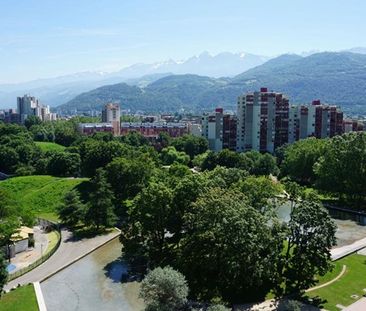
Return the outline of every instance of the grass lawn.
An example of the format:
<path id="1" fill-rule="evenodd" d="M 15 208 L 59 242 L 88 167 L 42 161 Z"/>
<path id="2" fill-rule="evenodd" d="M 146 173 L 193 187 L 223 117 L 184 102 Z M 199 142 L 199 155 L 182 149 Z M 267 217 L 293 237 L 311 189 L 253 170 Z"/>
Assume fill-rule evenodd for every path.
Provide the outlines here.
<path id="1" fill-rule="evenodd" d="M 52 231 L 47 234 L 47 238 L 49 242 L 46 250 L 44 254 L 45 255 L 52 251 L 52 250 L 56 245 L 59 239 L 60 239 L 60 235 L 58 231 L 57 230 L 53 230 L 55 231 Z"/>
<path id="2" fill-rule="evenodd" d="M 341 268 L 345 264 L 347 269 L 344 275 L 340 279 L 326 287 L 307 293 L 307 296 L 311 298 L 319 298 L 323 301 L 322 306 L 326 309 L 332 311 L 338 311 L 337 304 L 340 304 L 344 306 L 348 306 L 358 300 L 351 297 L 351 295 L 358 295 L 360 299 L 365 292 L 362 290 L 366 288 L 366 256 L 354 254 L 337 261 L 336 265 Z M 323 276 L 324 280 L 329 280 L 335 277 L 337 273 L 329 272 L 334 275 L 329 275 Z"/>
<path id="3" fill-rule="evenodd" d="M 33 285 L 27 285 L 18 288 L 2 296 L 0 300 L 0 311 L 37 311 L 39 310 Z"/>
<path id="4" fill-rule="evenodd" d="M 52 151 L 64 151 L 65 147 L 56 143 L 48 142 L 35 142 L 35 143 L 43 152 Z"/>
<path id="5" fill-rule="evenodd" d="M 72 189 L 77 187 L 85 191 L 86 186 L 85 185 L 88 179 L 84 178 L 61 178 L 50 176 L 22 176 L 20 177 L 16 177 L 0 182 L 0 189 L 3 188 L 8 191 L 16 205 L 21 209 L 32 212 L 35 216 L 44 217 L 51 220 L 57 220 L 57 217 L 55 213 L 56 208 L 61 202 L 65 194 Z"/>

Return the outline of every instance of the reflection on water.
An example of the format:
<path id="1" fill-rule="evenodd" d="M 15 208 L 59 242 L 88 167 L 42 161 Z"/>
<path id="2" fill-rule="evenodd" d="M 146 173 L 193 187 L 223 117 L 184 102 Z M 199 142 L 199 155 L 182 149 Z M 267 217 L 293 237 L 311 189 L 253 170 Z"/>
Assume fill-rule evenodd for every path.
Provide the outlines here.
<path id="1" fill-rule="evenodd" d="M 122 275 L 126 271 L 126 267 L 120 259 L 121 251 L 121 245 L 117 239 L 97 250 L 44 282 L 41 285 L 47 308 L 49 311 L 94 310 L 107 310 L 137 311 L 145 309 L 143 303 L 138 297 L 139 287 L 138 282 L 123 283 L 120 282 Z"/>
<path id="2" fill-rule="evenodd" d="M 356 241 L 366 237 L 366 226 L 359 225 L 357 222 L 350 220 L 342 220 L 333 218 L 337 226 L 336 239 L 337 237 L 337 247 L 339 247 L 350 244 Z M 287 222 L 290 220 L 290 213 L 291 209 L 289 203 L 281 205 L 277 210 L 277 216 L 281 219 Z"/>

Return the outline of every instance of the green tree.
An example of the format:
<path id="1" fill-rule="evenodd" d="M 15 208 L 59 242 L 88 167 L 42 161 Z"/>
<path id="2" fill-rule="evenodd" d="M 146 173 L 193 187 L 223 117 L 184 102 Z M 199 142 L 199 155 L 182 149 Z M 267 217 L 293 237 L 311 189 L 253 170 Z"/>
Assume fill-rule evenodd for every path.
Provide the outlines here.
<path id="1" fill-rule="evenodd" d="M 315 164 L 323 153 L 326 142 L 326 140 L 313 138 L 308 138 L 297 142 L 288 146 L 284 152 L 284 159 L 281 165 L 281 175 L 290 177 L 291 179 L 296 181 L 302 184 L 312 184 L 315 180 L 314 166 Z"/>
<path id="2" fill-rule="evenodd" d="M 205 310 L 208 311 L 230 311 L 232 310 L 228 308 L 223 305 L 219 304 L 215 304 L 210 306 Z"/>
<path id="3" fill-rule="evenodd" d="M 75 153 L 63 152 L 52 152 L 47 165 L 47 170 L 50 175 L 59 176 L 71 177 L 72 176 L 78 176 L 80 172 L 80 158 L 79 154 Z"/>
<path id="4" fill-rule="evenodd" d="M 2 251 L 0 251 L 0 298 L 3 290 L 3 289 L 7 282 L 8 274 L 7 269 L 6 271 L 7 264 Z"/>
<path id="5" fill-rule="evenodd" d="M 189 289 L 184 276 L 180 273 L 172 268 L 168 266 L 163 268 L 158 267 L 148 273 L 141 284 L 140 296 L 144 301 L 147 306 L 146 310 L 153 311 L 169 311 L 180 310 L 186 303 Z"/>
<path id="6" fill-rule="evenodd" d="M 108 181 L 111 185 L 117 200 L 120 201 L 134 198 L 148 183 L 153 171 L 154 165 L 149 157 L 141 156 L 137 158 L 124 158 L 120 157 L 116 158 L 110 163 L 106 167 Z"/>
<path id="7" fill-rule="evenodd" d="M 161 160 L 164 165 L 170 165 L 174 163 L 176 163 L 188 165 L 188 164 L 190 160 L 189 156 L 184 152 L 180 151 L 177 151 L 174 146 L 170 146 L 163 149 L 162 150 L 160 156 Z"/>
<path id="8" fill-rule="evenodd" d="M 265 176 L 256 177 L 250 176 L 241 181 L 237 186 L 240 191 L 248 198 L 250 205 L 254 207 L 260 211 L 264 210 L 267 206 L 272 205 L 273 207 L 274 201 L 270 202 L 271 199 L 275 200 L 275 196 L 281 194 L 282 189 L 280 184 L 276 183 L 269 178 Z"/>
<path id="9" fill-rule="evenodd" d="M 247 299 L 252 301 L 258 298 L 263 298 L 278 278 L 276 265 L 283 247 L 282 235 L 276 233 L 274 224 L 270 225 L 265 217 L 255 209 L 248 205 L 245 196 L 237 192 L 213 188 L 201 195 L 193 205 L 192 211 L 184 216 L 185 220 L 185 234 L 181 242 L 182 248 L 180 260 L 182 271 L 186 276 L 194 296 L 205 300 L 209 300 L 215 297 L 221 297 L 226 301 L 241 301 Z"/>
<path id="10" fill-rule="evenodd" d="M 103 168 L 115 158 L 125 156 L 129 151 L 127 146 L 119 142 L 115 141 L 106 142 L 104 141 L 98 141 L 91 139 L 82 142 L 79 146 L 80 150 L 82 173 L 86 176 L 93 176 L 97 168 Z"/>
<path id="11" fill-rule="evenodd" d="M 19 161 L 19 157 L 17 152 L 16 152 L 14 148 L 8 147 L 3 145 L 0 149 L 0 172 L 11 174 L 15 172 L 16 168 L 17 165 Z"/>
<path id="12" fill-rule="evenodd" d="M 105 171 L 101 169 L 97 169 L 95 176 L 90 180 L 91 186 L 91 191 L 89 195 L 89 201 L 87 207 L 85 218 L 86 224 L 95 226 L 98 231 L 101 226 L 109 227 L 115 224 L 116 218 L 114 211 L 113 199 L 114 199 L 110 184 L 108 184 Z"/>
<path id="13" fill-rule="evenodd" d="M 318 178 L 317 184 L 321 189 L 332 192 L 337 193 L 341 196 L 353 202 L 362 203 L 366 202 L 366 133 L 349 133 L 349 134 L 333 137 L 325 146 L 324 151 L 319 161 L 315 166 L 316 174 Z"/>
<path id="14" fill-rule="evenodd" d="M 288 224 L 288 235 L 283 260 L 280 266 L 282 270 L 281 275 L 283 276 L 285 287 L 284 292 L 287 294 L 301 291 L 311 287 L 316 283 L 315 276 L 318 275 L 322 276 L 332 268 L 330 250 L 336 243 L 335 235 L 336 229 L 336 225 L 329 215 L 327 210 L 319 202 L 305 201 L 300 201 L 295 207 L 291 214 L 291 218 Z"/>
<path id="15" fill-rule="evenodd" d="M 84 220 L 85 207 L 81 201 L 78 192 L 75 190 L 71 190 L 64 196 L 63 201 L 57 208 L 57 212 L 59 217 L 64 224 L 69 227 L 75 227 L 79 222 Z"/>
<path id="16" fill-rule="evenodd" d="M 160 182 L 159 183 L 151 182 L 148 186 L 141 191 L 133 201 L 128 211 L 129 218 L 123 231 L 122 236 L 122 240 L 126 257 L 130 258 L 133 262 L 139 257 L 154 267 L 163 264 L 169 256 L 169 245 L 167 235 L 167 229 L 171 213 L 172 205 L 172 191 L 164 184 Z"/>
<path id="17" fill-rule="evenodd" d="M 259 176 L 264 175 L 269 175 L 271 174 L 276 176 L 279 172 L 279 170 L 276 163 L 276 158 L 271 155 L 268 153 L 262 154 L 256 151 L 250 151 L 245 153 L 246 157 L 252 160 L 252 165 L 249 171 L 250 171 L 251 174 Z"/>
<path id="18" fill-rule="evenodd" d="M 24 123 L 25 127 L 29 130 L 33 125 L 38 125 L 42 124 L 42 120 L 39 117 L 31 115 L 32 116 L 28 116 L 25 120 Z"/>
<path id="19" fill-rule="evenodd" d="M 208 141 L 204 138 L 191 135 L 185 135 L 183 136 L 172 140 L 172 141 L 171 145 L 175 147 L 177 151 L 183 151 L 187 154 L 189 155 L 191 160 L 197 155 L 205 152 L 208 148 Z"/>

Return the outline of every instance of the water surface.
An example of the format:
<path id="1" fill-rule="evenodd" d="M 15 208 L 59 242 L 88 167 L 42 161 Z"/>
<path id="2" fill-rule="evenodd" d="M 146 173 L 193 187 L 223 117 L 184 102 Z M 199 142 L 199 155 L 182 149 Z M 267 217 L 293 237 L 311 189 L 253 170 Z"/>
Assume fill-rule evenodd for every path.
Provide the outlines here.
<path id="1" fill-rule="evenodd" d="M 74 264 L 63 270 L 41 284 L 42 289 L 48 311 L 82 311 L 103 310 L 139 311 L 144 309 L 143 303 L 138 297 L 139 283 L 135 282 L 125 283 L 121 283 L 121 276 L 126 270 L 125 264 L 120 260 L 121 252 L 121 245 L 117 238 Z"/>

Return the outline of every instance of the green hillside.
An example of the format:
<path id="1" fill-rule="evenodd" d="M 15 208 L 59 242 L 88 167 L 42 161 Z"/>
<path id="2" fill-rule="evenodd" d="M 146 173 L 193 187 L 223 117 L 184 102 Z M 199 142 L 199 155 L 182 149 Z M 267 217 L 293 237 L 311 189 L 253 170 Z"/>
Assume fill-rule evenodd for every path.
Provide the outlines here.
<path id="1" fill-rule="evenodd" d="M 122 84 L 109 85 L 81 94 L 58 108 L 63 111 L 86 111 L 92 109 L 101 109 L 106 102 L 119 102 L 123 108 L 133 111 L 142 110 L 146 112 L 160 112 L 164 111 L 175 112 L 182 109 L 186 111 L 199 112 L 219 106 L 235 110 L 237 97 L 244 92 L 257 90 L 261 87 L 267 87 L 272 90 L 284 93 L 289 96 L 292 103 L 309 103 L 314 99 L 320 99 L 324 102 L 342 105 L 345 111 L 359 113 L 366 112 L 366 98 L 363 93 L 366 88 L 366 55 L 345 52 L 339 53 L 324 52 L 304 57 L 296 55 L 282 55 L 232 78 L 222 78 L 218 79 L 187 74 L 183 75 L 171 75 L 158 80 L 143 88 Z"/>
<path id="2" fill-rule="evenodd" d="M 60 152 L 64 151 L 65 147 L 56 143 L 48 142 L 35 142 L 35 143 L 43 152 L 52 151 L 60 151 Z"/>
<path id="3" fill-rule="evenodd" d="M 24 176 L 20 177 L 15 177 L 2 182 L 0 182 L 0 188 L 3 188 L 9 192 L 13 200 L 19 208 L 32 212 L 36 216 L 42 217 L 53 220 L 57 219 L 55 212 L 56 207 L 59 205 L 63 197 L 67 192 L 76 187 L 82 188 L 87 180 L 84 178 L 61 178 L 49 176 Z"/>

